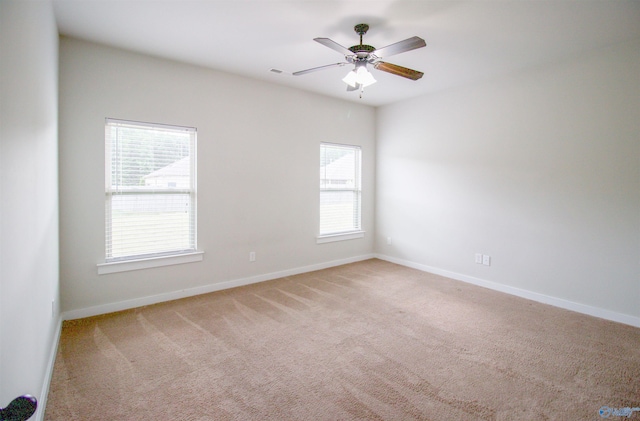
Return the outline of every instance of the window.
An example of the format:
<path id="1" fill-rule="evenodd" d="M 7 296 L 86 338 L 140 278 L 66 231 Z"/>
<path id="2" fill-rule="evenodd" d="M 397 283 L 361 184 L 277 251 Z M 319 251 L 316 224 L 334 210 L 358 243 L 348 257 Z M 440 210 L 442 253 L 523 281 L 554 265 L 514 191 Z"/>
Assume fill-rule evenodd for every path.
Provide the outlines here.
<path id="1" fill-rule="evenodd" d="M 106 263 L 184 254 L 196 251 L 196 129 L 192 128 L 107 119 L 105 127 L 106 207 Z"/>
<path id="2" fill-rule="evenodd" d="M 319 242 L 323 242 L 362 237 L 361 224 L 361 149 L 357 146 L 342 145 L 326 143 L 321 143 L 320 148 L 320 217 Z"/>

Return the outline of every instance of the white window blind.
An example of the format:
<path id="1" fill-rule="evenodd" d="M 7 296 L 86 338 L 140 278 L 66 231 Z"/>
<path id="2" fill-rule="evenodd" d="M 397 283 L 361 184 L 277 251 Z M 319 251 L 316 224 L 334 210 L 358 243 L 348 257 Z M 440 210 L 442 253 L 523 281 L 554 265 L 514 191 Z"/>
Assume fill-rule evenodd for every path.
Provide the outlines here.
<path id="1" fill-rule="evenodd" d="M 110 262 L 178 254 L 196 251 L 196 128 L 106 119 L 105 129 L 106 239 L 106 261 Z"/>
<path id="2" fill-rule="evenodd" d="M 333 235 L 359 231 L 361 227 L 361 149 L 357 146 L 342 145 L 326 143 L 321 143 L 320 148 L 320 227 L 319 231 L 320 235 Z"/>

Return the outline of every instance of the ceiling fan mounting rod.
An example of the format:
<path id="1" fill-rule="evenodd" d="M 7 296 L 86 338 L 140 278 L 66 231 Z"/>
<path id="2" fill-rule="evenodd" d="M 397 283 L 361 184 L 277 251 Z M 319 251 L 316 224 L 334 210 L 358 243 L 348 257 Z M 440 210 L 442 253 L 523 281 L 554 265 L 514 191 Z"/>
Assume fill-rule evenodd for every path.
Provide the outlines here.
<path id="1" fill-rule="evenodd" d="M 369 24 L 362 23 L 354 26 L 355 32 L 359 34 L 360 38 L 360 44 L 349 47 L 350 51 L 356 54 L 354 60 L 359 61 L 365 61 L 369 59 L 369 54 L 376 50 L 373 46 L 363 44 L 363 35 L 369 30 Z"/>
<path id="2" fill-rule="evenodd" d="M 356 33 L 360 35 L 360 43 L 362 46 L 363 42 L 362 40 L 364 33 L 365 35 L 369 28 L 369 25 L 365 23 L 361 23 L 354 26 L 354 29 Z"/>

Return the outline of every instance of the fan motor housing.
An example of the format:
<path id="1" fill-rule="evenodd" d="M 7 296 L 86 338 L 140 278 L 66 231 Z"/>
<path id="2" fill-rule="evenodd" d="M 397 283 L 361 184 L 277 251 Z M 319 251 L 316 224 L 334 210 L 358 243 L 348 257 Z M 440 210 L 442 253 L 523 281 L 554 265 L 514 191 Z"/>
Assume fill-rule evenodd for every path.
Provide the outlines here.
<path id="1" fill-rule="evenodd" d="M 359 52 L 363 52 L 370 53 L 376 50 L 376 48 L 372 46 L 368 45 L 364 45 L 360 44 L 362 45 L 356 45 L 349 47 L 349 50 L 356 54 Z"/>

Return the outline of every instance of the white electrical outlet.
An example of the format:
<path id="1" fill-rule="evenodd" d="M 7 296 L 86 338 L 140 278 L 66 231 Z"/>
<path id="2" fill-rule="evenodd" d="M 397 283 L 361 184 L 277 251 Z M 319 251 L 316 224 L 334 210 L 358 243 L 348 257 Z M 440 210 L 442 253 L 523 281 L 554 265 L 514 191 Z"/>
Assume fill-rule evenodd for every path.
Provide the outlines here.
<path id="1" fill-rule="evenodd" d="M 256 260 L 256 253 L 254 252 L 250 252 L 249 255 L 249 261 L 251 262 L 255 262 Z"/>
<path id="2" fill-rule="evenodd" d="M 487 255 L 483 255 L 482 258 L 482 264 L 488 266 L 492 265 L 491 264 L 491 257 Z"/>
<path id="3" fill-rule="evenodd" d="M 387 245 L 392 245 L 392 237 L 388 236 L 390 237 L 387 237 Z"/>
<path id="4" fill-rule="evenodd" d="M 483 262 L 483 255 L 480 253 L 476 253 L 475 256 L 475 263 L 478 264 L 482 264 Z"/>

